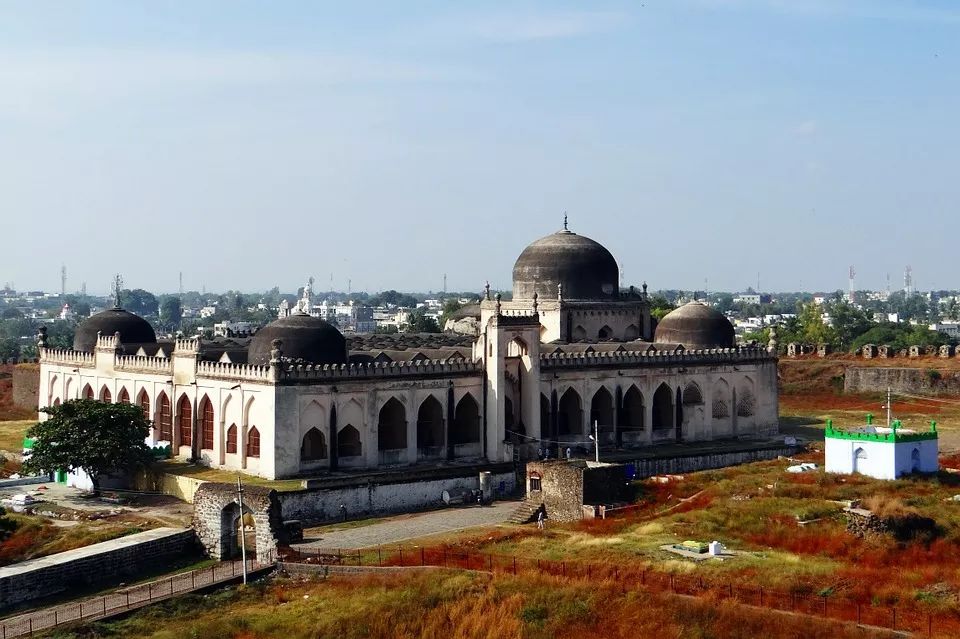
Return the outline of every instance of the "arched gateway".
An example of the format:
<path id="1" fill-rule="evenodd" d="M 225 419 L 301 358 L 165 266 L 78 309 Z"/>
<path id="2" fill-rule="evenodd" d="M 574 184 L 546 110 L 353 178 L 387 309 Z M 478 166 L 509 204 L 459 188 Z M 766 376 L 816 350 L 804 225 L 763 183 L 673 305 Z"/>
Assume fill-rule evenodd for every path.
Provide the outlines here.
<path id="1" fill-rule="evenodd" d="M 194 494 L 194 507 L 193 526 L 199 540 L 210 557 L 218 559 L 228 559 L 238 556 L 240 546 L 241 514 L 236 485 L 209 482 L 201 485 Z M 273 555 L 279 545 L 284 543 L 281 510 L 276 491 L 257 486 L 244 486 L 242 515 L 245 526 L 249 557 L 255 556 L 263 560 Z"/>

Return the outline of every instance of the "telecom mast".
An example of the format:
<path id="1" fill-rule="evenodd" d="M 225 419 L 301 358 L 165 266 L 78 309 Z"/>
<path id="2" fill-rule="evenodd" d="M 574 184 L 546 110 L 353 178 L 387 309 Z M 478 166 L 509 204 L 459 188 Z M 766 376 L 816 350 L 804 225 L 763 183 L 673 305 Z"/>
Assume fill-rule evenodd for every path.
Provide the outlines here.
<path id="1" fill-rule="evenodd" d="M 855 278 L 855 267 L 852 265 L 850 265 L 849 270 L 849 288 L 848 299 L 851 304 L 855 302 L 855 290 L 854 286 Z"/>
<path id="2" fill-rule="evenodd" d="M 61 296 L 65 296 L 66 292 L 67 272 L 65 264 L 62 264 L 61 269 Z"/>
<path id="3" fill-rule="evenodd" d="M 912 272 L 912 268 L 910 265 L 906 265 L 904 273 L 904 293 L 908 296 L 912 295 L 914 291 L 913 279 Z"/>

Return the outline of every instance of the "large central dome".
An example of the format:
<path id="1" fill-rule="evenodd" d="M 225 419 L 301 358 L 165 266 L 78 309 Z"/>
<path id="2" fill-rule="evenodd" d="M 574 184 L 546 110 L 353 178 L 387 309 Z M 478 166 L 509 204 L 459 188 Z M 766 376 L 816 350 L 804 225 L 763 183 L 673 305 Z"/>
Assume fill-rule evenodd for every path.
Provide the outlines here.
<path id="1" fill-rule="evenodd" d="M 513 267 L 513 299 L 531 299 L 536 292 L 540 299 L 558 299 L 558 285 L 562 285 L 562 298 L 573 300 L 602 300 L 615 299 L 619 293 L 619 268 L 612 254 L 598 242 L 565 229 L 535 241 L 524 249 Z"/>

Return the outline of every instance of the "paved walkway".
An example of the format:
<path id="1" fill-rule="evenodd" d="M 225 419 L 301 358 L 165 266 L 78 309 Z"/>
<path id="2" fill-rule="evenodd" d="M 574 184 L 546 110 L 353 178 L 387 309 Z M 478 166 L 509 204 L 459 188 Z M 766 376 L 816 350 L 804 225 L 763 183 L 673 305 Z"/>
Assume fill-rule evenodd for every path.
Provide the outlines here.
<path id="1" fill-rule="evenodd" d="M 521 502 L 505 501 L 486 506 L 470 506 L 459 508 L 451 508 L 419 514 L 397 516 L 375 524 L 340 530 L 328 530 L 324 528 L 306 529 L 304 533 L 305 543 L 292 545 L 294 548 L 355 549 L 395 543 L 407 540 L 474 527 L 500 524 L 506 522 L 519 506 Z"/>

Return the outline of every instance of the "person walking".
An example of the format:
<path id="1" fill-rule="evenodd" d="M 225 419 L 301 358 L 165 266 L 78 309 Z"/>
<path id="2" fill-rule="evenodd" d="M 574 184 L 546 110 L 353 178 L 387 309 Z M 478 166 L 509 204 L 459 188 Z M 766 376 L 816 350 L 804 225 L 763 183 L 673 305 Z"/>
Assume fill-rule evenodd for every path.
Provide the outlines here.
<path id="1" fill-rule="evenodd" d="M 538 511 L 537 520 L 537 526 L 538 530 L 543 530 L 545 527 L 545 508 L 542 504 Z"/>

